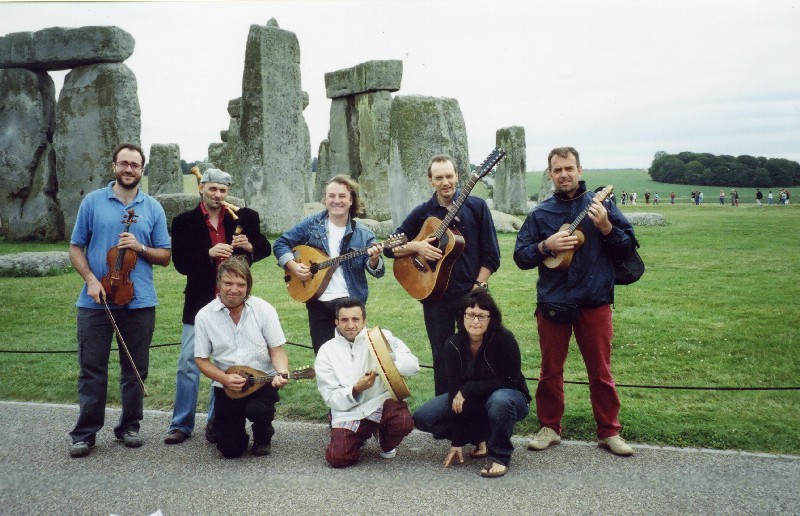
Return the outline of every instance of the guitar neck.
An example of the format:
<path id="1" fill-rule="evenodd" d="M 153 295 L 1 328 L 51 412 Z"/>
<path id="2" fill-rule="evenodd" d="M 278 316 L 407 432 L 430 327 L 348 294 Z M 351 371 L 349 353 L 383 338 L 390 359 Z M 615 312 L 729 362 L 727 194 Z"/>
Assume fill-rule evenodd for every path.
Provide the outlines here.
<path id="1" fill-rule="evenodd" d="M 340 256 L 323 261 L 316 264 L 319 270 L 333 266 L 337 265 L 351 259 L 367 254 L 370 248 L 365 248 L 352 251 Z M 384 243 L 380 243 L 381 247 L 383 247 Z"/>
<path id="2" fill-rule="evenodd" d="M 476 175 L 473 174 L 468 182 L 462 190 L 458 198 L 448 211 L 448 213 L 442 221 L 434 235 L 437 239 L 441 239 L 444 234 L 447 230 L 463 204 L 480 178 Z"/>

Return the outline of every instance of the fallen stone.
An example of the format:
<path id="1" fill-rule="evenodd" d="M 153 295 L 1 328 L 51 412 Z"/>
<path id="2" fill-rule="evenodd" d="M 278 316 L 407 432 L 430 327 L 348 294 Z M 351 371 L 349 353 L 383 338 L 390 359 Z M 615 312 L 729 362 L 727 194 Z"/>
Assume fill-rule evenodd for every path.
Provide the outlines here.
<path id="1" fill-rule="evenodd" d="M 656 213 L 635 212 L 637 213 L 625 213 L 625 216 L 630 223 L 635 226 L 661 226 L 666 225 L 666 217 L 662 214 Z"/>
<path id="2" fill-rule="evenodd" d="M 498 233 L 515 233 L 519 231 L 524 221 L 518 217 L 495 210 L 490 210 L 495 227 L 495 228 Z"/>
<path id="3" fill-rule="evenodd" d="M 0 276 L 5 277 L 38 277 L 59 275 L 70 271 L 72 268 L 68 252 L 64 251 L 49 251 L 45 252 L 26 252 L 4 255 L 0 256 Z"/>

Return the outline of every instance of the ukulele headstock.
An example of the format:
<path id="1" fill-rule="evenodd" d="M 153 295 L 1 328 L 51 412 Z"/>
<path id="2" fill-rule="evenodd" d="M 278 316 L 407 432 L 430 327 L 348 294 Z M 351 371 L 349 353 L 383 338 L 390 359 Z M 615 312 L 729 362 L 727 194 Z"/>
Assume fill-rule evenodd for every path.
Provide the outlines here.
<path id="1" fill-rule="evenodd" d="M 603 202 L 610 196 L 613 191 L 613 185 L 608 185 L 599 192 L 598 191 L 597 195 L 602 203 Z"/>

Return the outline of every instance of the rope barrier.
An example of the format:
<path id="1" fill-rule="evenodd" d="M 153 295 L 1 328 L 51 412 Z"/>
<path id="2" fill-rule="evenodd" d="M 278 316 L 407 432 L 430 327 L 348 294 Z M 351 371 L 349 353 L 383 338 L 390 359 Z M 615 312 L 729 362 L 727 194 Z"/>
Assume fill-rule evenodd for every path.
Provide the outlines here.
<path id="1" fill-rule="evenodd" d="M 785 391 L 800 390 L 800 386 L 789 386 L 777 387 L 773 386 L 763 387 L 744 387 L 724 386 L 720 387 L 710 386 L 689 386 L 655 385 L 629 384 L 615 383 L 616 387 L 627 388 L 671 390 L 692 390 L 715 391 Z M 32 350 L 6 350 L 0 349 L 0 353 L 23 354 L 52 354 L 77 353 L 77 350 L 56 350 L 52 351 Z M 157 344 L 151 344 L 150 349 L 164 347 L 179 346 L 180 342 L 175 343 Z M 313 350 L 313 346 L 286 341 L 287 345 Z M 576 385 L 589 385 L 589 381 L 578 381 L 564 380 L 564 383 Z M 526 381 L 535 382 L 539 382 L 538 378 L 523 377 Z M 432 365 L 421 364 L 420 368 L 433 369 Z M 118 348 L 112 348 L 111 351 L 118 351 Z"/>

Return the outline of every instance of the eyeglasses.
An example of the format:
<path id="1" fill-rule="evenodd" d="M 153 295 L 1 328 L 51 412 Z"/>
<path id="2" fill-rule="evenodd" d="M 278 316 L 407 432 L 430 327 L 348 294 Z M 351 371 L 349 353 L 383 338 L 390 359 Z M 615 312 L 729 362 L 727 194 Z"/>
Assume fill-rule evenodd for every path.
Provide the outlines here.
<path id="1" fill-rule="evenodd" d="M 142 167 L 142 165 L 138 163 L 124 161 L 120 161 L 118 162 L 114 162 L 114 165 L 118 168 L 122 170 L 124 170 L 129 167 L 134 171 L 139 171 Z"/>
<path id="2" fill-rule="evenodd" d="M 471 321 L 475 319 L 476 319 L 480 322 L 486 322 L 490 317 L 490 315 L 482 314 L 468 313 L 468 312 L 464 314 L 464 316 L 467 321 Z"/>

